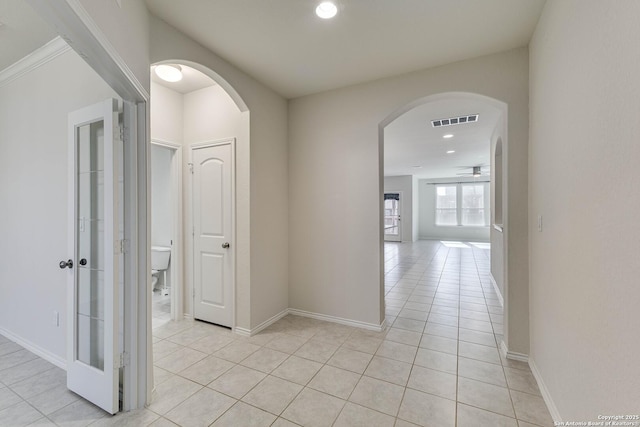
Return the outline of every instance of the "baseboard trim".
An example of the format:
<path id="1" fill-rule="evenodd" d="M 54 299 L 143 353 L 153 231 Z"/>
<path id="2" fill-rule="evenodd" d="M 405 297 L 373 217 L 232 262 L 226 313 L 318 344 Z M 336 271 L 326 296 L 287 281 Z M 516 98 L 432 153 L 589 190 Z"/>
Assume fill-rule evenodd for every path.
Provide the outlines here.
<path id="1" fill-rule="evenodd" d="M 326 321 L 345 325 L 380 332 L 384 330 L 384 323 L 379 325 L 363 322 L 332 316 L 295 309 L 289 309 L 289 314 L 312 318 L 318 320 Z"/>
<path id="2" fill-rule="evenodd" d="M 537 383 L 542 396 L 549 410 L 551 416 L 554 422 L 558 423 L 563 422 L 559 412 L 543 379 L 533 359 L 529 358 L 528 364 Z"/>
<path id="3" fill-rule="evenodd" d="M 29 341 L 22 338 L 3 328 L 0 328 L 0 334 L 3 335 L 29 351 L 35 354 L 51 363 L 60 368 L 66 371 L 66 367 L 67 363 L 66 359 L 62 358 L 39 346 Z"/>
<path id="4" fill-rule="evenodd" d="M 233 327 L 233 332 L 238 335 L 246 337 L 250 337 L 251 335 L 251 330 L 249 329 L 244 328 L 240 327 L 235 327 L 234 329 Z"/>
<path id="5" fill-rule="evenodd" d="M 184 320 L 191 321 L 193 321 L 194 320 L 193 315 L 189 314 L 186 314 L 186 312 L 183 316 Z"/>
<path id="6" fill-rule="evenodd" d="M 504 308 L 504 300 L 498 285 L 494 278 L 492 274 L 490 274 L 490 276 L 491 282 L 501 304 L 502 308 Z"/>
<path id="7" fill-rule="evenodd" d="M 529 361 L 529 357 L 527 354 L 509 351 L 504 341 L 501 341 L 500 345 L 503 356 L 509 359 L 526 363 L 530 362 Z"/>
<path id="8" fill-rule="evenodd" d="M 242 336 L 249 337 L 253 336 L 257 334 L 279 320 L 289 314 L 289 309 L 285 309 L 263 322 L 261 324 L 254 328 L 249 329 L 240 327 L 235 327 L 233 331 L 237 334 Z"/>

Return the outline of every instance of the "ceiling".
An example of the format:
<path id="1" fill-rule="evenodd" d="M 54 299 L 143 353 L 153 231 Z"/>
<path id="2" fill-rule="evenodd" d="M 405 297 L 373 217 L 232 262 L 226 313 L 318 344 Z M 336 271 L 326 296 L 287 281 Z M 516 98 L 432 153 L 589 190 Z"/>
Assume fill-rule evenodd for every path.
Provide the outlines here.
<path id="1" fill-rule="evenodd" d="M 151 12 L 288 98 L 337 88 L 527 45 L 545 2 L 541 0 L 338 0 L 339 15 L 331 20 L 320 20 L 313 12 L 319 0 L 145 0 Z M 385 129 L 385 175 L 416 175 L 422 178 L 456 177 L 458 173 L 471 171 L 472 165 L 489 164 L 489 137 L 501 112 L 479 101 L 454 99 L 433 102 L 415 108 L 397 119 Z M 0 0 L 0 70 L 4 69 L 54 38 L 57 34 L 35 14 L 25 0 Z M 181 93 L 186 93 L 216 84 L 194 68 L 183 67 L 185 78 L 176 84 L 159 81 L 152 72 L 152 80 Z M 436 129 L 431 127 L 429 120 L 473 113 L 480 113 L 480 122 Z M 445 141 L 441 135 L 451 132 L 455 137 Z M 447 149 L 454 149 L 456 153 L 446 154 Z"/>
<path id="2" fill-rule="evenodd" d="M 314 10 L 320 0 L 145 0 L 152 13 L 288 98 L 292 98 L 493 53 L 528 45 L 546 0 L 337 0 L 339 14 L 329 21 L 316 18 Z"/>
<path id="3" fill-rule="evenodd" d="M 56 37 L 57 33 L 53 30 L 34 12 L 29 4 L 24 0 L 0 0 L 0 71 L 15 63 L 30 53 L 39 48 Z"/>
<path id="4" fill-rule="evenodd" d="M 412 175 L 422 178 L 439 178 L 460 177 L 459 173 L 470 173 L 473 166 L 487 165 L 481 169 L 488 172 L 490 161 L 490 138 L 501 114 L 500 110 L 479 100 L 454 98 L 435 101 L 414 108 L 396 119 L 384 129 L 384 176 Z M 430 120 L 460 116 L 478 113 L 478 122 L 433 128 Z M 443 139 L 444 134 L 453 134 L 453 138 Z M 455 153 L 447 154 L 448 150 L 454 150 Z"/>
<path id="5" fill-rule="evenodd" d="M 216 85 L 215 81 L 210 77 L 195 69 L 185 65 L 179 64 L 182 70 L 183 78 L 177 82 L 168 82 L 159 78 L 155 72 L 155 66 L 151 66 L 151 79 L 153 82 L 182 94 L 188 93 L 208 87 Z"/>

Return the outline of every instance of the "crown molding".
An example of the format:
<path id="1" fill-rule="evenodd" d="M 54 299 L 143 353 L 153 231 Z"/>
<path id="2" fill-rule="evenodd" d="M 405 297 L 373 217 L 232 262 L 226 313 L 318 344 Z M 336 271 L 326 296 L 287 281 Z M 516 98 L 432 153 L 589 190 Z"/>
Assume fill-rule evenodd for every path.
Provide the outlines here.
<path id="1" fill-rule="evenodd" d="M 52 40 L 41 47 L 0 72 L 0 87 L 4 86 L 45 64 L 62 54 L 71 49 L 67 43 L 60 37 L 57 37 Z"/>

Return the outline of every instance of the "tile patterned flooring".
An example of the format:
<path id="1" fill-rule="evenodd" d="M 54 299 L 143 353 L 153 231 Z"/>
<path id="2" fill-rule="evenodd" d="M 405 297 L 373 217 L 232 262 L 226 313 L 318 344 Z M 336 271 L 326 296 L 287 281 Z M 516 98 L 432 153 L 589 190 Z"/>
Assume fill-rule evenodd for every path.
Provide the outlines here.
<path id="1" fill-rule="evenodd" d="M 520 427 L 549 426 L 553 423 L 527 364 L 504 359 L 498 350 L 502 329 L 502 310 L 489 279 L 489 259 L 486 244 L 421 241 L 413 244 L 385 244 L 387 328 L 384 332 L 376 332 L 289 315 L 254 337 L 240 337 L 225 329 L 199 322 L 159 322 L 153 330 L 155 389 L 153 402 L 147 409 L 110 416 L 67 390 L 63 371 L 0 336 L 0 426 L 38 425 L 85 426 L 275 426 L 355 426 Z"/>

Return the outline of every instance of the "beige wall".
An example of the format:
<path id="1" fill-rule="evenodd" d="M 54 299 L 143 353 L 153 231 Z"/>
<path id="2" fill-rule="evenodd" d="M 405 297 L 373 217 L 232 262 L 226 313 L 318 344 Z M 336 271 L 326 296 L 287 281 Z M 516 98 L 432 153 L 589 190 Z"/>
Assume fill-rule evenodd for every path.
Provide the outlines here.
<path id="1" fill-rule="evenodd" d="M 506 200 L 504 192 L 505 185 L 504 180 L 504 172 L 501 173 L 500 178 L 502 185 L 497 184 L 498 177 L 495 152 L 498 141 L 502 141 L 502 146 L 505 146 L 508 139 L 506 133 L 506 126 L 504 114 L 500 116 L 490 140 L 491 166 L 492 174 L 490 194 L 491 217 L 489 233 L 491 246 L 491 275 L 497 286 L 502 300 L 504 303 L 504 264 L 502 261 L 504 257 L 505 236 L 504 232 L 494 228 L 494 225 L 503 226 L 502 221 L 496 222 L 496 218 L 500 219 L 505 217 L 505 204 L 503 203 L 501 209 L 501 215 L 498 215 L 496 204 L 496 199 L 498 190 L 502 195 L 503 201 Z M 501 156 L 502 172 L 506 169 L 504 163 L 505 155 Z"/>
<path id="2" fill-rule="evenodd" d="M 0 333 L 7 333 L 49 358 L 66 364 L 67 312 L 67 270 L 60 270 L 58 263 L 71 257 L 68 251 L 68 240 L 70 235 L 68 213 L 69 184 L 68 179 L 68 113 L 117 95 L 102 80 L 75 52 L 70 50 L 0 88 L 0 200 L 2 211 L 0 225 L 0 257 L 2 264 L 0 271 Z M 60 314 L 60 325 L 56 327 L 53 322 L 54 310 Z"/>
<path id="3" fill-rule="evenodd" d="M 514 171 L 509 190 L 511 238 L 508 257 L 516 269 L 510 277 L 513 294 L 511 302 L 519 322 L 513 321 L 511 343 L 514 351 L 528 353 L 527 314 L 528 305 L 527 182 L 528 99 L 528 50 L 523 48 L 506 52 L 291 100 L 289 106 L 289 175 L 290 225 L 289 252 L 290 304 L 292 308 L 379 325 L 383 318 L 381 307 L 380 196 L 379 124 L 395 111 L 419 98 L 445 92 L 471 92 L 497 99 L 509 104 L 509 167 Z"/>
<path id="4" fill-rule="evenodd" d="M 531 44 L 530 204 L 531 302 L 531 357 L 562 420 L 595 420 L 598 415 L 637 414 L 640 407 L 640 308 L 640 228 L 638 221 L 640 209 L 640 179 L 638 173 L 640 130 L 638 114 L 640 110 L 640 62 L 638 53 L 640 2 L 632 0 L 610 2 L 568 0 L 547 2 Z M 543 231 L 537 232 L 537 215 L 543 215 Z"/>
<path id="5" fill-rule="evenodd" d="M 236 149 L 236 189 L 237 229 L 236 320 L 239 327 L 250 330 L 288 307 L 288 205 L 287 184 L 288 176 L 287 153 L 287 103 L 281 96 L 168 25 L 151 17 L 151 63 L 169 60 L 190 61 L 192 66 L 204 66 L 217 75 L 217 82 L 238 93 L 234 101 L 246 104 L 245 124 L 250 119 L 249 128 L 239 137 Z"/>

